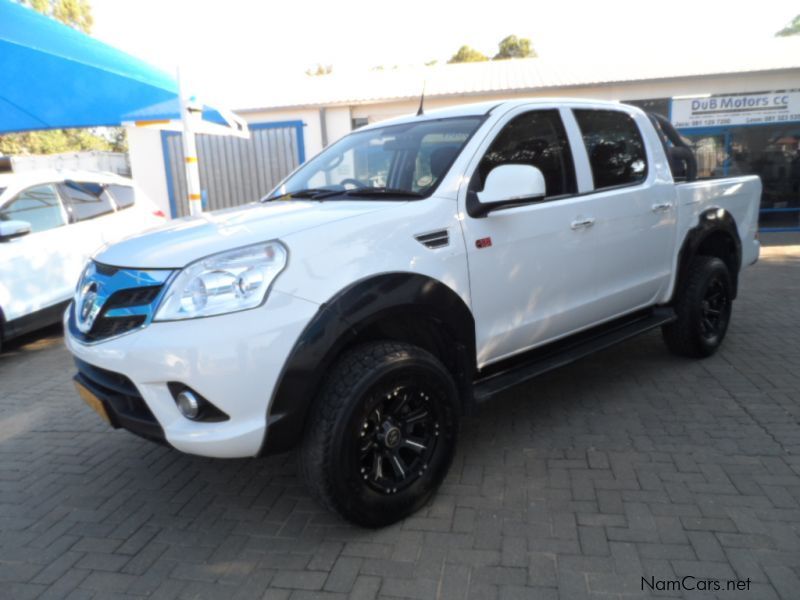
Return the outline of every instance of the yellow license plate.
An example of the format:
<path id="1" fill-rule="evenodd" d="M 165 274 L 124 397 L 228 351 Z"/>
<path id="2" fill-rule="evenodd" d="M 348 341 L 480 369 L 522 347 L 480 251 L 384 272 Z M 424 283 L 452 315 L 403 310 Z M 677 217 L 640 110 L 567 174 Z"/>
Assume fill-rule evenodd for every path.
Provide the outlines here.
<path id="1" fill-rule="evenodd" d="M 85 403 L 99 414 L 102 419 L 110 425 L 111 422 L 103 403 L 98 397 L 87 388 L 79 382 L 75 381 L 74 384 L 77 391 L 80 396 L 85 402 Z"/>

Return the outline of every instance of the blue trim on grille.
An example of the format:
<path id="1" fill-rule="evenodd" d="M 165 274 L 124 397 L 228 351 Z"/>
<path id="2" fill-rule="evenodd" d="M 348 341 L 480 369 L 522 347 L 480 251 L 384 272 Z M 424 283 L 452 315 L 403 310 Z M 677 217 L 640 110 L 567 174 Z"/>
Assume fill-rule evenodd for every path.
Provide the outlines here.
<path id="1" fill-rule="evenodd" d="M 150 324 L 169 284 L 176 271 L 163 269 L 137 269 L 112 267 L 91 261 L 84 272 L 78 285 L 69 316 L 69 327 L 72 334 L 83 343 L 92 343 L 106 340 L 145 327 Z M 152 288 L 135 295 L 130 295 L 144 288 Z M 134 303 L 145 298 L 150 299 L 140 304 Z M 127 302 L 124 296 L 129 291 Z M 123 301 L 119 302 L 121 295 Z"/>

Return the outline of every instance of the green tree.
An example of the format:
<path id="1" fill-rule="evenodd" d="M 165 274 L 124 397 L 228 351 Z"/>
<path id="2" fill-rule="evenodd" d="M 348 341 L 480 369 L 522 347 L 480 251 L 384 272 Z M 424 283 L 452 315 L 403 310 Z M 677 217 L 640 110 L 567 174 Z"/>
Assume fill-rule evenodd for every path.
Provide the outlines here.
<path id="1" fill-rule="evenodd" d="M 800 15 L 797 15 L 789 24 L 781 30 L 776 33 L 776 37 L 785 37 L 797 35 L 800 35 Z"/>
<path id="2" fill-rule="evenodd" d="M 305 74 L 309 76 L 319 76 L 326 75 L 332 73 L 333 69 L 333 65 L 324 65 L 318 62 L 314 67 L 310 68 L 305 71 Z"/>
<path id="3" fill-rule="evenodd" d="M 49 16 L 73 28 L 88 34 L 93 26 L 93 18 L 91 12 L 91 8 L 88 0 L 21 0 L 21 4 L 28 6 L 41 13 Z"/>
<path id="4" fill-rule="evenodd" d="M 111 128 L 79 129 L 65 129 L 38 131 L 0 135 L 0 154 L 44 154 L 96 150 L 123 152 L 127 150 L 126 134 L 124 128 L 115 127 Z M 93 24 L 90 3 L 86 0 L 20 0 L 20 3 L 49 16 L 73 28 L 88 34 Z"/>
<path id="5" fill-rule="evenodd" d="M 479 51 L 467 45 L 462 45 L 459 49 L 448 61 L 448 63 L 482 62 L 489 60 L 488 57 Z"/>
<path id="6" fill-rule="evenodd" d="M 515 35 L 510 35 L 499 42 L 498 52 L 493 58 L 493 60 L 498 60 L 514 58 L 532 58 L 537 56 L 532 46 L 530 38 L 519 38 Z"/>

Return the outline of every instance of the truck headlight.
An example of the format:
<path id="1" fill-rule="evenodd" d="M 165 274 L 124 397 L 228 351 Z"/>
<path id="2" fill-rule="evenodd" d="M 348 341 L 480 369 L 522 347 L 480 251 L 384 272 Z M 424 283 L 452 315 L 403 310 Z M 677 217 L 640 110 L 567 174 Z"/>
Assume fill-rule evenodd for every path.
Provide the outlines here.
<path id="1" fill-rule="evenodd" d="M 273 241 L 251 245 L 209 256 L 192 263 L 181 270 L 169 286 L 155 316 L 154 321 L 181 320 L 222 314 L 255 308 L 265 301 L 271 284 L 287 264 L 288 251 L 280 241 Z"/>

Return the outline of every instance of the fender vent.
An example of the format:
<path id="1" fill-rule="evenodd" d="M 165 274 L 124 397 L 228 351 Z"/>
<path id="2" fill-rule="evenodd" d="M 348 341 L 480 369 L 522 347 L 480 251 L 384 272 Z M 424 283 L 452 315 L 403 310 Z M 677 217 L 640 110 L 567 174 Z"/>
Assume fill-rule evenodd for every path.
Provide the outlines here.
<path id="1" fill-rule="evenodd" d="M 423 234 L 419 234 L 415 236 L 418 241 L 427 247 L 433 249 L 440 248 L 449 245 L 449 236 L 447 228 L 446 229 L 436 231 Z"/>

